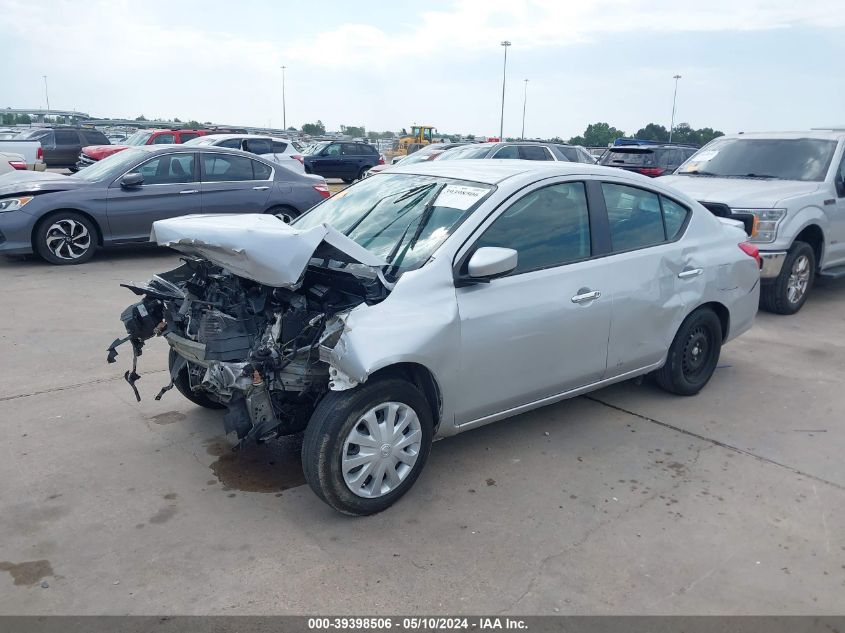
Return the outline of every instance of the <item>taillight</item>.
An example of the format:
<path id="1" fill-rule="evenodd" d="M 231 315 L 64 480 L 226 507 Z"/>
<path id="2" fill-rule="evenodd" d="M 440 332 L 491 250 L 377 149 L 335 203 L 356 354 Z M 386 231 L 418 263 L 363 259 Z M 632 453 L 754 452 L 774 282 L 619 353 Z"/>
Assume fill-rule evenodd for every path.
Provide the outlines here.
<path id="1" fill-rule="evenodd" d="M 759 266 L 757 267 L 762 267 L 762 259 L 760 255 L 758 247 L 748 242 L 743 242 L 738 245 L 740 249 L 750 257 L 754 258 Z"/>
<path id="2" fill-rule="evenodd" d="M 656 167 L 652 167 L 648 168 L 638 168 L 636 171 L 641 174 L 651 177 L 657 177 L 662 175 L 666 171 L 662 168 Z"/>
<path id="3" fill-rule="evenodd" d="M 37 152 L 36 156 L 37 160 L 42 160 L 43 158 L 43 150 L 41 146 L 39 145 L 38 149 L 37 147 Z"/>
<path id="4" fill-rule="evenodd" d="M 385 163 L 384 157 L 380 155 L 379 157 L 378 164 L 380 165 L 384 165 Z"/>
<path id="5" fill-rule="evenodd" d="M 298 161 L 302 164 L 304 165 L 304 160 L 303 156 L 298 154 L 295 154 L 291 156 L 291 158 Z"/>
<path id="6" fill-rule="evenodd" d="M 331 195 L 327 184 L 322 183 L 313 186 L 314 190 L 318 192 L 323 198 L 329 198 Z"/>
<path id="7" fill-rule="evenodd" d="M 16 170 L 27 170 L 27 163 L 24 161 L 10 160 L 12 161 L 8 161 L 11 167 Z"/>

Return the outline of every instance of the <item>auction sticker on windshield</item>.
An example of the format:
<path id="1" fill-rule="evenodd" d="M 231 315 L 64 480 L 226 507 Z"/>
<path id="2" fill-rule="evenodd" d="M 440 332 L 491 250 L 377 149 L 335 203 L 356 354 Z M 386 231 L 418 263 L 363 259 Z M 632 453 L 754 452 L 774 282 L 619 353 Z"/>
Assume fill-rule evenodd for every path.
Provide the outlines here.
<path id="1" fill-rule="evenodd" d="M 467 210 L 485 195 L 490 189 L 469 186 L 455 185 L 449 185 L 443 189 L 436 199 L 435 206 L 453 208 L 461 210 Z"/>

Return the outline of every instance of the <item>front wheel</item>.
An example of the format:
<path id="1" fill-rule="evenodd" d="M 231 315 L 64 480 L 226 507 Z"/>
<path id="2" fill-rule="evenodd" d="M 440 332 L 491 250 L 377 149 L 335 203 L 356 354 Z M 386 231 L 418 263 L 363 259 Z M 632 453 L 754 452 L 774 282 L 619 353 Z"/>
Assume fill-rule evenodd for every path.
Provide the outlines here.
<path id="1" fill-rule="evenodd" d="M 88 261 L 93 257 L 97 240 L 97 230 L 92 221 L 79 213 L 67 211 L 53 214 L 40 223 L 34 234 L 34 243 L 35 249 L 41 257 L 50 263 L 58 265 L 67 265 L 80 264 Z"/>
<path id="2" fill-rule="evenodd" d="M 804 242 L 796 241 L 789 250 L 785 259 L 779 275 L 773 280 L 761 286 L 761 307 L 770 312 L 785 315 L 794 314 L 800 310 L 806 300 L 814 280 L 816 264 L 815 253 L 810 245 Z"/>
<path id="3" fill-rule="evenodd" d="M 719 360 L 723 333 L 720 320 L 716 314 L 708 308 L 700 308 L 688 316 L 681 325 L 669 349 L 665 365 L 655 372 L 656 383 L 665 390 L 680 395 L 696 395 L 710 380 Z"/>
<path id="4" fill-rule="evenodd" d="M 415 385 L 400 379 L 385 379 L 367 383 L 348 391 L 328 393 L 317 406 L 305 431 L 302 454 L 303 467 L 306 479 L 316 494 L 328 504 L 343 513 L 362 516 L 380 512 L 394 503 L 411 488 L 423 468 L 431 448 L 433 429 L 432 414 L 426 398 Z"/>
<path id="5" fill-rule="evenodd" d="M 211 399 L 208 395 L 201 391 L 192 391 L 188 372 L 193 370 L 199 379 L 201 372 L 205 369 L 187 362 L 174 379 L 174 385 L 181 394 L 190 401 L 202 407 L 215 410 L 226 409 L 225 405 Z M 178 357 L 175 351 L 172 348 L 169 352 L 168 363 L 169 370 L 171 370 Z"/>

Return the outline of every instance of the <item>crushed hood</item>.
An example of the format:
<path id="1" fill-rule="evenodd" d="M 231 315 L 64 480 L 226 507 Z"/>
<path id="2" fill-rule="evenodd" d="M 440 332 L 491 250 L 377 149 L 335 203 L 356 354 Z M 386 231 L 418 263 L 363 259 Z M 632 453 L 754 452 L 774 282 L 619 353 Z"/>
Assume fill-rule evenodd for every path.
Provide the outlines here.
<path id="1" fill-rule="evenodd" d="M 351 261 L 374 267 L 385 266 L 386 262 L 341 233 L 325 224 L 308 229 L 299 229 L 285 223 L 272 215 L 241 214 L 237 215 L 191 215 L 154 222 L 150 239 L 162 246 L 168 246 L 187 254 L 198 255 L 238 275 L 268 286 L 294 289 L 299 286 L 305 269 L 319 247 L 325 243 L 329 248 L 326 252 L 321 248 L 321 255 L 342 261 Z"/>
<path id="2" fill-rule="evenodd" d="M 797 196 L 811 194 L 817 191 L 822 183 L 810 182 L 756 179 L 726 178 L 700 176 L 671 175 L 658 178 L 659 183 L 673 187 L 698 201 L 723 203 L 733 208 L 774 208 L 780 201 Z"/>

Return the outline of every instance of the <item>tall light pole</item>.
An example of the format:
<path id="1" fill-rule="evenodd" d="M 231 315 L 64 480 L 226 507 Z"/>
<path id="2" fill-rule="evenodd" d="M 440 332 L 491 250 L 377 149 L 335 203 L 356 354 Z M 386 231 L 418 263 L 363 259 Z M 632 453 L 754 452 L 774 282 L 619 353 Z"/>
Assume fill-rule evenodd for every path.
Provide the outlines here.
<path id="1" fill-rule="evenodd" d="M 524 100 L 523 107 L 522 126 L 522 130 L 521 137 L 523 141 L 525 138 L 525 119 L 527 99 L 527 84 L 529 79 L 525 78 L 524 81 Z"/>
<path id="2" fill-rule="evenodd" d="M 287 129 L 286 122 L 286 112 L 285 89 L 285 74 L 286 66 L 281 66 L 282 74 L 282 90 L 283 112 L 283 129 L 285 130 Z"/>
<path id="3" fill-rule="evenodd" d="M 44 82 L 45 89 L 45 93 L 47 108 L 47 116 L 49 116 L 50 110 L 49 95 L 48 90 L 47 77 L 46 75 L 42 75 Z"/>
<path id="4" fill-rule="evenodd" d="M 675 83 L 673 99 L 672 114 L 670 126 L 669 141 L 671 143 L 673 133 L 676 108 L 676 101 L 678 85 L 678 81 L 681 77 L 681 75 L 677 74 L 673 76 Z"/>
<path id="5" fill-rule="evenodd" d="M 510 41 L 502 41 L 500 46 L 504 47 L 503 81 L 501 110 L 500 127 L 500 133 L 499 137 L 500 141 L 504 141 L 503 134 L 503 124 L 504 108 L 505 96 L 506 74 L 507 54 L 507 50 L 511 43 Z"/>

